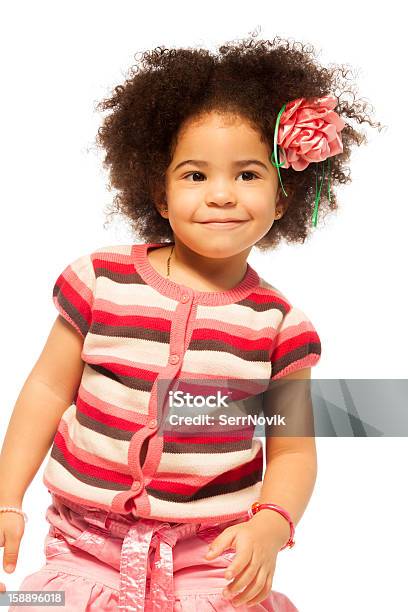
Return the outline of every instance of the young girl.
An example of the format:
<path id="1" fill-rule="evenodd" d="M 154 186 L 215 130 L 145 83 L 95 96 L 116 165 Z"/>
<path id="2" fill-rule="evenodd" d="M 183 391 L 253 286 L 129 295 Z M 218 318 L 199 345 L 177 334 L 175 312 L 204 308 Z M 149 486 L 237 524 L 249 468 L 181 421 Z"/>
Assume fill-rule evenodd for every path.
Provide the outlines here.
<path id="1" fill-rule="evenodd" d="M 294 546 L 294 531 L 310 499 L 316 478 L 316 455 L 313 435 L 268 436 L 264 445 L 244 428 L 225 430 L 218 437 L 209 425 L 184 437 L 178 427 L 162 430 L 171 388 L 188 378 L 188 390 L 216 389 L 222 381 L 239 381 L 258 398 L 272 380 L 309 379 L 321 353 L 320 339 L 309 317 L 246 263 L 251 249 L 273 250 L 282 240 L 303 243 L 317 222 L 318 204 L 326 213 L 337 208 L 329 184 L 349 182 L 345 169 L 351 146 L 365 140 L 343 117 L 373 124 L 358 101 L 340 103 L 333 92 L 351 88 L 338 69 L 320 67 L 311 52 L 275 38 L 274 42 L 253 40 L 220 46 L 218 55 L 203 49 L 158 49 L 144 53 L 139 66 L 98 108 L 112 111 L 98 132 L 98 142 L 106 151 L 105 163 L 117 192 L 115 204 L 144 242 L 104 247 L 75 259 L 59 274 L 52 291 L 58 314 L 42 353 L 18 397 L 3 444 L 0 465 L 0 545 L 4 547 L 4 570 L 14 571 L 26 516 L 21 510 L 24 493 L 52 445 L 42 480 L 52 496 L 45 516 L 50 525 L 44 547 L 46 565 L 24 579 L 19 590 L 49 592 L 50 609 L 61 609 L 61 592 L 65 594 L 64 610 L 131 610 L 194 611 L 259 610 L 293 612 L 297 609 L 285 595 L 271 590 L 278 551 Z M 35 599 L 26 599 L 25 610 L 38 609 Z M 307 399 L 296 408 L 301 413 L 311 409 Z M 194 410 L 185 406 L 181 413 L 186 416 Z"/>

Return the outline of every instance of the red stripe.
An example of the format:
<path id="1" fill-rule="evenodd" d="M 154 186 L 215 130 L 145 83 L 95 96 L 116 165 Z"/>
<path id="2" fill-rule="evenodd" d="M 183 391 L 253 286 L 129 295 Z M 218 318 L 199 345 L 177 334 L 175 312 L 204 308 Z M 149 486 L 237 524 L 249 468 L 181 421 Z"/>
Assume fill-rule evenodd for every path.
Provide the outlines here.
<path id="1" fill-rule="evenodd" d="M 259 470 L 261 466 L 263 469 L 263 461 L 262 446 L 258 451 L 257 455 L 250 461 L 229 471 L 225 473 L 221 474 L 212 481 L 212 483 L 217 484 L 228 483 L 238 481 L 248 475 Z"/>
<path id="2" fill-rule="evenodd" d="M 310 331 L 306 331 L 296 336 L 289 338 L 278 345 L 275 349 L 272 355 L 273 360 L 277 360 L 281 358 L 287 354 L 293 351 L 302 346 L 306 346 L 311 343 L 315 343 L 319 342 L 319 338 L 316 332 Z"/>
<path id="3" fill-rule="evenodd" d="M 108 482 L 113 482 L 122 484 L 130 487 L 133 481 L 133 480 L 130 476 L 114 471 L 89 464 L 77 458 L 68 450 L 63 437 L 60 432 L 57 431 L 55 437 L 55 444 L 63 455 L 66 461 L 72 468 L 85 475 L 90 477 L 102 479 Z"/>
<path id="4" fill-rule="evenodd" d="M 253 434 L 253 429 L 240 427 L 235 434 L 225 435 L 218 435 L 217 433 L 207 436 L 185 436 L 176 434 L 172 435 L 164 434 L 165 442 L 170 443 L 174 442 L 180 444 L 220 444 L 251 439 Z M 246 433 L 248 435 L 242 435 Z"/>
<path id="5" fill-rule="evenodd" d="M 55 283 L 58 288 L 58 292 L 54 296 L 58 301 L 58 293 L 59 293 L 80 313 L 90 326 L 92 319 L 92 309 L 88 302 L 80 295 L 61 274 Z M 90 291 L 80 279 L 79 280 L 85 287 L 86 291 Z"/>
<path id="6" fill-rule="evenodd" d="M 248 295 L 244 300 L 250 300 L 254 302 L 259 304 L 270 303 L 271 305 L 275 303 L 285 307 L 286 309 L 290 308 L 288 302 L 276 295 L 271 293 L 267 294 L 263 294 L 254 292 Z"/>
<path id="7" fill-rule="evenodd" d="M 205 328 L 199 328 L 194 330 L 192 336 L 192 340 L 219 340 L 233 347 L 244 350 L 268 350 L 270 346 L 270 338 L 263 337 L 253 340 L 236 336 L 227 332 Z"/>
<path id="8" fill-rule="evenodd" d="M 207 484 L 226 484 L 234 482 L 237 482 L 247 475 L 259 470 L 261 466 L 263 467 L 262 449 L 260 449 L 253 460 L 243 465 L 233 469 L 209 481 Z M 151 480 L 149 485 L 156 490 L 185 495 L 191 495 L 206 486 L 201 483 L 196 486 L 194 486 L 168 480 L 163 482 L 163 475 L 160 474 L 161 480 Z M 189 474 L 186 474 L 186 478 L 193 476 Z"/>
<path id="9" fill-rule="evenodd" d="M 147 329 L 170 332 L 172 320 L 158 317 L 154 317 L 134 315 L 121 315 L 106 311 L 94 309 L 94 321 L 103 324 L 109 325 L 113 327 L 117 326 L 140 327 Z M 173 314 L 169 312 L 169 316 Z"/>
<path id="10" fill-rule="evenodd" d="M 95 270 L 99 268 L 103 271 L 107 269 L 116 273 L 126 275 L 130 275 L 135 273 L 135 268 L 133 262 L 128 263 L 124 262 L 110 261 L 106 259 L 94 257 L 92 259 Z"/>
<path id="11" fill-rule="evenodd" d="M 147 381 L 154 381 L 157 377 L 157 372 L 140 368 L 130 366 L 123 364 L 118 364 L 113 362 L 105 361 L 99 361 L 98 359 L 97 365 L 106 368 L 113 373 L 124 376 L 138 378 Z"/>
<path id="12" fill-rule="evenodd" d="M 138 431 L 145 426 L 125 420 L 121 418 L 104 413 L 83 400 L 79 395 L 76 402 L 76 405 L 80 412 L 103 424 L 113 428 L 134 432 Z"/>

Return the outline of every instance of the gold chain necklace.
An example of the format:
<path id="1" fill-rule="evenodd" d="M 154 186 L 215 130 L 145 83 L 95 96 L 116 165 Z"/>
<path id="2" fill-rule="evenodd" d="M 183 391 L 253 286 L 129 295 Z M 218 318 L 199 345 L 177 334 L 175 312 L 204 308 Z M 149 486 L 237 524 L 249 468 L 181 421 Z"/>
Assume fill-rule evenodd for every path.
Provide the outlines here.
<path id="1" fill-rule="evenodd" d="M 173 244 L 170 255 L 167 260 L 167 277 L 169 277 L 170 273 L 170 260 L 174 249 L 174 245 Z"/>

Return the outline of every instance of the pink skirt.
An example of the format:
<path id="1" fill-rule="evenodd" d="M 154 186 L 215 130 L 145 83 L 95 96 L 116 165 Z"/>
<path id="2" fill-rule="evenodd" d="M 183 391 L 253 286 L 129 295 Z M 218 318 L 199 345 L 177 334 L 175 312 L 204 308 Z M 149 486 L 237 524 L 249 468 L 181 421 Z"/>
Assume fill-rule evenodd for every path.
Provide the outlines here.
<path id="1" fill-rule="evenodd" d="M 246 605 L 235 607 L 221 594 L 228 583 L 223 574 L 235 556 L 233 549 L 228 549 L 215 559 L 209 560 L 204 558 L 210 543 L 227 527 L 242 521 L 241 519 L 211 525 L 203 523 L 172 523 L 126 516 L 81 506 L 52 494 L 52 504 L 47 508 L 46 519 L 51 525 L 44 544 L 45 563 L 42 568 L 26 577 L 18 590 L 65 591 L 65 606 L 47 606 L 47 610 L 58 612 L 100 612 L 104 611 L 137 612 L 230 612 L 234 610 L 238 612 L 299 612 L 284 594 L 272 590 L 265 600 L 250 607 Z M 24 610 L 44 610 L 44 606 L 24 606 Z M 22 606 L 10 606 L 8 612 L 19 612 Z"/>

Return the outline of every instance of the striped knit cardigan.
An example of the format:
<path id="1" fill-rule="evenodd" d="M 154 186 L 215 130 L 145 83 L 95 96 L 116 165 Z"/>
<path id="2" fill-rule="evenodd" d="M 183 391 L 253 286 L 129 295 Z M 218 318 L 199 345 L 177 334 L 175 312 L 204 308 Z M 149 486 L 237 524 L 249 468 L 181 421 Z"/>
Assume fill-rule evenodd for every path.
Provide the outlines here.
<path id="1" fill-rule="evenodd" d="M 248 263 L 245 278 L 231 290 L 216 292 L 195 291 L 160 275 L 146 257 L 148 250 L 165 245 L 157 243 L 109 246 L 80 257 L 67 266 L 58 277 L 53 288 L 53 301 L 60 314 L 83 338 L 83 374 L 73 404 L 62 414 L 43 476 L 43 481 L 49 491 L 80 504 L 124 514 L 175 522 L 225 521 L 245 516 L 250 504 L 257 500 L 261 491 L 264 463 L 262 440 L 256 437 L 236 436 L 230 440 L 214 435 L 207 429 L 195 437 L 177 436 L 177 431 L 158 433 L 161 422 L 158 388 L 160 383 L 174 382 L 183 377 L 202 381 L 223 380 L 269 381 L 317 363 L 321 353 L 320 339 L 312 323 L 300 309 L 293 307 L 281 293 L 261 278 Z M 144 462 L 140 450 L 146 452 Z"/>

